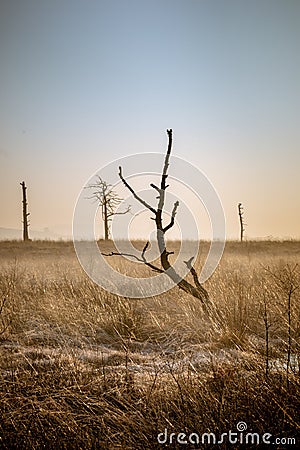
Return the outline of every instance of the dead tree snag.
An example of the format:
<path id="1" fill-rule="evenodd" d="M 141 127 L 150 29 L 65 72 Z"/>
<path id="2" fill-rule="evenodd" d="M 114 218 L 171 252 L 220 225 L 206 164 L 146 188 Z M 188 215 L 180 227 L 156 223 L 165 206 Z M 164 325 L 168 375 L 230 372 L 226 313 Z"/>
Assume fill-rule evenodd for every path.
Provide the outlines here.
<path id="1" fill-rule="evenodd" d="M 19 184 L 22 186 L 22 194 L 23 214 L 23 240 L 26 241 L 30 241 L 28 229 L 29 228 L 29 224 L 28 217 L 30 214 L 27 210 L 28 203 L 27 202 L 27 196 L 26 192 L 27 188 L 24 181 Z"/>
<path id="2" fill-rule="evenodd" d="M 138 195 L 123 176 L 123 172 L 121 167 L 119 167 L 119 176 L 123 183 L 133 195 L 135 199 L 152 212 L 154 216 L 153 219 L 156 225 L 156 236 L 159 250 L 161 267 L 155 265 L 147 262 L 146 253 L 149 245 L 148 241 L 144 247 L 140 258 L 135 256 L 135 259 L 142 262 L 155 271 L 165 274 L 170 277 L 175 284 L 181 289 L 201 301 L 204 311 L 211 314 L 214 309 L 209 297 L 207 290 L 201 284 L 196 271 L 192 265 L 193 258 L 185 262 L 186 265 L 193 278 L 193 284 L 180 276 L 171 264 L 169 260 L 169 255 L 173 253 L 167 250 L 165 236 L 167 231 L 174 226 L 176 214 L 179 206 L 179 201 L 175 202 L 172 210 L 170 222 L 166 224 L 163 223 L 163 214 L 165 203 L 166 190 L 169 186 L 167 185 L 168 171 L 172 146 L 172 129 L 167 130 L 168 140 L 168 146 L 164 161 L 160 184 L 159 186 L 152 183 L 149 185 L 158 192 L 158 203 L 156 208 L 153 207 Z M 113 252 L 106 256 L 116 255 L 133 256 L 115 252 Z"/>
<path id="3" fill-rule="evenodd" d="M 238 203 L 238 210 L 240 225 L 240 241 L 242 242 L 244 237 L 245 225 L 243 217 L 244 212 L 243 207 L 241 203 Z"/>
<path id="4" fill-rule="evenodd" d="M 122 200 L 118 195 L 112 188 L 112 186 L 105 181 L 99 176 L 98 177 L 96 183 L 91 184 L 86 187 L 89 189 L 93 189 L 93 192 L 91 198 L 97 201 L 101 210 L 101 216 L 103 221 L 104 229 L 104 239 L 108 241 L 110 234 L 110 223 L 112 220 L 113 216 L 126 214 L 130 211 L 131 207 L 129 205 L 124 211 L 116 212 L 117 208 L 122 201 Z"/>

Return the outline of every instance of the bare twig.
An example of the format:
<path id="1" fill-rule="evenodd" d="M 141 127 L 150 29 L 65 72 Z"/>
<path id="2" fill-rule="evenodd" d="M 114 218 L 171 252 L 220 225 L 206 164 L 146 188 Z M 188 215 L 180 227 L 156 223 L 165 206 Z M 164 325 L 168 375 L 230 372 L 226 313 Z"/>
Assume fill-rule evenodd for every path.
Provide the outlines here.
<path id="1" fill-rule="evenodd" d="M 132 187 L 129 184 L 124 178 L 122 174 L 122 169 L 120 165 L 119 167 L 119 176 L 120 178 L 124 184 L 133 195 L 136 200 L 137 200 L 152 212 L 155 214 L 156 212 L 154 208 L 149 205 L 149 204 L 136 194 Z"/>
<path id="2" fill-rule="evenodd" d="M 125 210 L 120 212 L 116 212 L 108 214 L 108 218 L 109 217 L 116 215 L 123 215 L 129 213 L 131 210 L 131 205 L 128 205 L 128 206 Z"/>

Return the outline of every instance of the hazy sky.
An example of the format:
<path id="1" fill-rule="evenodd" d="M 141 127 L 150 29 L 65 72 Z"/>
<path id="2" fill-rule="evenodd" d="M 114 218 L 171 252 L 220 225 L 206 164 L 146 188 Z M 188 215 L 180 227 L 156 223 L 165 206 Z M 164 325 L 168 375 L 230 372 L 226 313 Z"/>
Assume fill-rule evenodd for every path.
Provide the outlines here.
<path id="1" fill-rule="evenodd" d="M 83 184 L 100 167 L 117 158 L 136 153 L 165 151 L 167 127 L 174 130 L 174 154 L 187 160 L 201 169 L 217 189 L 225 210 L 228 237 L 238 237 L 237 202 L 244 204 L 248 237 L 276 236 L 281 237 L 300 237 L 299 167 L 300 109 L 300 4 L 299 0 L 22 0 L 0 0 L 0 193 L 1 227 L 21 227 L 21 189 L 19 183 L 24 179 L 28 186 L 32 229 L 70 230 L 75 201 Z"/>

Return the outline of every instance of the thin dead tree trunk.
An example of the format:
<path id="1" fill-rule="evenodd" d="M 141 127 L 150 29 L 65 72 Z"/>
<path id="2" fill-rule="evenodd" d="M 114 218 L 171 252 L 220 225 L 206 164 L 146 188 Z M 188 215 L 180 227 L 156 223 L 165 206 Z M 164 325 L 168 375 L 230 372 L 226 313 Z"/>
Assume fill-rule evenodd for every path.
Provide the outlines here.
<path id="1" fill-rule="evenodd" d="M 107 240 L 109 239 L 109 231 L 108 218 L 107 203 L 107 199 L 105 195 L 104 194 L 103 205 L 103 212 L 104 230 L 104 239 Z"/>
<path id="2" fill-rule="evenodd" d="M 243 209 L 241 202 L 240 204 L 239 202 L 238 206 L 238 210 L 240 225 L 240 241 L 242 242 L 244 237 L 245 225 L 243 217 L 244 212 Z"/>
<path id="3" fill-rule="evenodd" d="M 168 187 L 167 183 L 169 163 L 172 147 L 172 130 L 167 130 L 168 140 L 168 145 L 161 177 L 160 186 L 151 183 L 150 186 L 158 192 L 158 203 L 157 208 L 153 207 L 140 197 L 136 193 L 123 176 L 122 170 L 119 166 L 119 176 L 126 188 L 133 194 L 134 198 L 153 213 L 156 226 L 156 233 L 160 256 L 161 267 L 156 266 L 146 260 L 145 254 L 149 245 L 148 241 L 143 250 L 140 258 L 135 256 L 133 257 L 142 262 L 155 271 L 165 274 L 170 277 L 175 284 L 181 289 L 196 298 L 200 300 L 204 311 L 212 318 L 218 318 L 220 323 L 220 318 L 216 309 L 210 300 L 207 290 L 201 285 L 196 271 L 192 265 L 193 257 L 188 261 L 184 261 L 192 276 L 194 284 L 181 277 L 176 271 L 169 261 L 169 255 L 173 253 L 167 250 L 165 239 L 166 232 L 172 228 L 175 222 L 176 215 L 179 205 L 178 200 L 174 204 L 170 220 L 167 225 L 163 225 L 163 215 L 166 191 Z M 125 256 L 123 253 L 111 252 L 108 256 L 116 255 Z"/>
<path id="4" fill-rule="evenodd" d="M 22 186 L 22 194 L 23 214 L 23 240 L 26 241 L 30 241 L 28 229 L 29 226 L 28 217 L 30 214 L 27 210 L 28 203 L 27 202 L 27 196 L 26 192 L 27 188 L 24 181 L 19 184 Z"/>

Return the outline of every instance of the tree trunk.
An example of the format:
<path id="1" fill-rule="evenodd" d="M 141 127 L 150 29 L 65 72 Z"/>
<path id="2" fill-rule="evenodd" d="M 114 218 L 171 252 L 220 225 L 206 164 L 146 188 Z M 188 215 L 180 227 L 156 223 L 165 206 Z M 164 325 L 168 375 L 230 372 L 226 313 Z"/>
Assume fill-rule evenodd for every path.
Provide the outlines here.
<path id="1" fill-rule="evenodd" d="M 105 196 L 104 197 L 103 212 L 104 230 L 104 239 L 107 240 L 109 239 L 109 232 L 108 217 L 107 204 L 107 200 Z"/>
<path id="2" fill-rule="evenodd" d="M 243 208 L 241 203 L 239 203 L 238 206 L 238 211 L 240 223 L 240 241 L 242 242 L 243 240 L 245 228 L 244 229 L 243 212 Z"/>
<path id="3" fill-rule="evenodd" d="M 28 206 L 27 199 L 26 190 L 27 188 L 24 181 L 19 184 L 22 186 L 22 192 L 23 216 L 23 240 L 26 241 L 30 241 L 28 230 L 29 225 L 28 221 L 28 217 L 30 213 L 27 212 L 27 204 Z"/>

